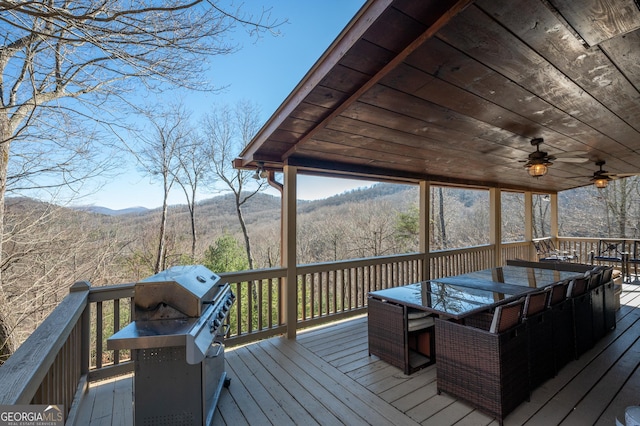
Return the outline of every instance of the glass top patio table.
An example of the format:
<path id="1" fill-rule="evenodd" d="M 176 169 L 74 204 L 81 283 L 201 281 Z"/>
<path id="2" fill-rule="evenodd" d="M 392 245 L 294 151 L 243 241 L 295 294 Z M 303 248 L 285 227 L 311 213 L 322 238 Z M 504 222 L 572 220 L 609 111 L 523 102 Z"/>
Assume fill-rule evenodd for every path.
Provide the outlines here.
<path id="1" fill-rule="evenodd" d="M 537 289 L 545 287 L 557 282 L 582 276 L 582 272 L 555 270 L 551 269 L 514 266 L 507 265 L 507 266 L 492 268 L 455 276 L 450 278 L 455 280 L 459 284 L 463 281 L 468 281 L 472 283 L 478 280 L 522 286 Z"/>
<path id="2" fill-rule="evenodd" d="M 486 310 L 557 282 L 581 276 L 581 272 L 554 270 L 550 269 L 513 266 L 508 265 L 455 276 L 441 278 L 414 284 L 370 292 L 370 296 L 383 300 L 387 300 L 443 316 L 460 319 L 480 311 Z"/>
<path id="3" fill-rule="evenodd" d="M 437 280 L 429 281 L 376 291 L 370 292 L 369 296 L 382 300 L 386 300 L 443 316 L 457 319 L 461 319 L 474 313 L 486 310 L 498 305 L 515 299 L 533 290 L 521 286 L 505 285 L 496 287 L 492 290 L 484 288 L 474 288 L 466 286 L 461 286 Z"/>

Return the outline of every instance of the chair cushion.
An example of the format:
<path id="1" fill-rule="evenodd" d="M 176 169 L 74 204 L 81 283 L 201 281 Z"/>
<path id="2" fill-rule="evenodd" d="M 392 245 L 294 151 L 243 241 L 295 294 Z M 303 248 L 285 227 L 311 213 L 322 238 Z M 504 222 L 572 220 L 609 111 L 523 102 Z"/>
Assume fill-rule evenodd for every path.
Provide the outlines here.
<path id="1" fill-rule="evenodd" d="M 588 282 L 587 278 L 581 277 L 575 279 L 571 281 L 567 291 L 567 297 L 575 297 L 584 294 L 586 291 Z"/>
<path id="2" fill-rule="evenodd" d="M 549 302 L 550 306 L 556 305 L 566 299 L 567 295 L 567 290 L 569 283 L 564 281 L 551 285 L 551 296 Z"/>
<path id="3" fill-rule="evenodd" d="M 524 298 L 522 298 L 517 301 L 504 305 L 500 305 L 495 308 L 493 319 L 490 327 L 489 332 L 494 333 L 501 333 L 519 324 L 521 319 L 523 306 L 524 302 Z"/>
<path id="4" fill-rule="evenodd" d="M 432 316 L 416 319 L 412 319 L 408 320 L 408 331 L 414 331 L 434 326 L 435 321 Z"/>
<path id="5" fill-rule="evenodd" d="M 407 314 L 408 319 L 417 319 L 426 317 L 430 315 L 430 313 L 425 311 L 419 310 L 409 310 Z"/>
<path id="6" fill-rule="evenodd" d="M 549 289 L 544 290 L 535 292 L 527 295 L 524 304 L 523 315 L 524 319 L 530 317 L 546 309 L 548 303 Z"/>

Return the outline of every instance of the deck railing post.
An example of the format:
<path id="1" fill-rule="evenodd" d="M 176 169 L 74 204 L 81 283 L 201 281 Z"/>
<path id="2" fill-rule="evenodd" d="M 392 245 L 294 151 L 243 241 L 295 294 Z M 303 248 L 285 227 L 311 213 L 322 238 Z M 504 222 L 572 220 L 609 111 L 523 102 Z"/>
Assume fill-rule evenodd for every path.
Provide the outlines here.
<path id="1" fill-rule="evenodd" d="M 90 305 L 88 302 L 82 314 L 80 322 L 81 324 L 81 367 L 80 371 L 83 376 L 87 375 L 90 365 Z M 86 291 L 89 292 L 91 288 L 90 282 L 86 281 L 78 281 L 70 288 L 70 292 Z"/>

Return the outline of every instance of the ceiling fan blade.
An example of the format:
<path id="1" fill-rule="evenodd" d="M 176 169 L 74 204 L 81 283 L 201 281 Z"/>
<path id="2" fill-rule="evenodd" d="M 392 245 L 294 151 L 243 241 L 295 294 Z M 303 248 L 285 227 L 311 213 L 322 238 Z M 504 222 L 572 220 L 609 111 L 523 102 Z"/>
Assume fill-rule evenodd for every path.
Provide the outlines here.
<path id="1" fill-rule="evenodd" d="M 565 152 L 553 154 L 553 156 L 557 158 L 570 157 L 577 157 L 588 156 L 589 153 L 586 151 L 567 151 L 569 152 Z"/>
<path id="2" fill-rule="evenodd" d="M 620 178 L 636 176 L 640 176 L 640 173 L 613 173 L 609 176 L 611 177 Z"/>
<path id="3" fill-rule="evenodd" d="M 570 157 L 562 158 L 554 157 L 552 161 L 562 162 L 571 163 L 584 163 L 589 161 L 589 159 L 588 158 L 574 157 Z"/>

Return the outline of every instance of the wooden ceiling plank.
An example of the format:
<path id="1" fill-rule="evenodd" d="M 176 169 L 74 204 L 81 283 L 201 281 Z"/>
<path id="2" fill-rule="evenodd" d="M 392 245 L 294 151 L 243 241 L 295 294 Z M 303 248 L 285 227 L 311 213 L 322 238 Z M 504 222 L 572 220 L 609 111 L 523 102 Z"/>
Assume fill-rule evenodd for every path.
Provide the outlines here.
<path id="1" fill-rule="evenodd" d="M 515 141 L 521 145 L 517 148 L 530 150 L 529 138 L 534 137 L 544 137 L 547 144 L 542 148 L 552 154 L 588 149 L 590 152 L 589 156 L 594 162 L 599 158 L 618 154 L 622 157 L 633 158 L 633 153 L 621 145 L 609 139 L 610 144 L 605 151 L 599 150 L 597 146 L 603 146 L 601 139 L 608 139 L 590 128 L 592 135 L 589 141 L 599 141 L 588 146 L 574 140 L 570 140 L 561 134 L 553 132 L 521 116 L 485 100 L 477 97 L 469 92 L 460 89 L 442 80 L 436 79 L 429 79 L 429 84 L 416 91 L 411 91 L 414 95 L 440 106 L 448 108 L 458 113 L 469 116 L 493 126 L 498 127 L 523 136 Z M 403 89 L 403 82 L 413 80 L 403 73 L 396 78 L 391 79 L 398 89 Z M 389 99 L 398 100 L 403 103 L 399 94 L 387 95 Z M 520 154 L 518 158 L 526 158 L 529 152 Z M 561 146 L 563 150 L 559 151 L 554 147 Z M 407 93 L 403 96 L 412 96 Z M 614 150 L 612 146 L 619 147 Z M 409 72 L 420 72 L 415 70 Z"/>
<path id="2" fill-rule="evenodd" d="M 459 149 L 457 144 L 445 144 L 425 138 L 418 138 L 420 143 L 410 146 L 404 143 L 406 139 L 402 138 L 402 143 L 396 143 L 391 141 L 357 135 L 357 137 L 346 138 L 343 132 L 335 130 L 326 129 L 315 138 L 309 141 L 309 144 L 316 144 L 320 142 L 327 142 L 344 146 L 345 149 L 374 151 L 392 155 L 402 155 L 411 159 L 420 160 L 419 164 L 423 172 L 435 173 L 439 166 L 451 163 L 469 156 L 465 151 Z M 486 157 L 481 157 L 476 160 L 481 168 L 484 162 L 488 161 Z M 369 127 L 368 133 L 375 131 L 375 126 L 365 124 L 364 126 Z M 393 136 L 391 131 L 387 129 L 385 134 L 380 137 Z M 487 162 L 486 167 L 495 165 Z"/>
<path id="3" fill-rule="evenodd" d="M 490 155 L 494 158 L 511 158 L 516 155 L 525 153 L 521 151 L 516 151 L 507 146 L 493 144 L 489 141 L 478 136 L 453 130 L 446 129 L 439 126 L 431 126 L 423 131 L 412 126 L 421 121 L 405 116 L 400 116 L 396 113 L 378 108 L 372 105 L 362 104 L 357 104 L 349 110 L 350 114 L 345 114 L 335 119 L 327 129 L 327 131 L 338 131 L 344 134 L 344 139 L 348 140 L 357 136 L 352 134 L 354 125 L 358 127 L 358 136 L 362 136 L 377 140 L 381 143 L 395 143 L 410 147 L 419 148 L 427 144 L 435 146 L 452 146 L 461 150 L 465 147 L 475 147 L 476 152 L 480 152 L 484 155 Z M 374 122 L 365 121 L 361 119 L 364 109 L 378 111 L 379 119 Z M 398 128 L 390 127 L 387 122 L 400 123 Z M 401 123 L 407 123 L 406 127 Z"/>
<path id="4" fill-rule="evenodd" d="M 371 42 L 371 40 L 361 39 L 356 42 L 353 48 L 341 59 L 340 64 L 345 67 L 353 69 L 367 75 L 373 75 L 387 63 L 392 60 L 396 53 L 386 49 L 380 45 Z"/>
<path id="5" fill-rule="evenodd" d="M 616 65 L 598 48 L 586 49 L 557 18 L 551 11 L 540 2 L 526 1 L 512 1 L 499 4 L 494 0 L 476 2 L 480 8 L 493 17 L 535 50 L 555 67 L 567 76 L 637 131 L 640 130 L 640 123 L 635 118 L 640 116 L 639 92 L 620 71 Z M 640 60 L 637 53 L 640 44 L 635 44 L 636 60 Z"/>
<path id="6" fill-rule="evenodd" d="M 296 119 L 310 121 L 316 121 L 318 117 L 322 117 L 327 115 L 331 109 L 305 102 L 303 102 L 292 112 L 291 117 Z"/>
<path id="7" fill-rule="evenodd" d="M 370 80 L 371 76 L 354 69 L 345 67 L 339 63 L 334 69 L 334 71 L 327 74 L 319 83 L 319 85 L 332 88 L 333 89 L 347 93 L 352 93 L 354 87 L 360 87 L 365 84 Z"/>
<path id="8" fill-rule="evenodd" d="M 604 146 L 610 151 L 616 144 L 620 146 L 617 150 L 629 152 L 628 148 L 554 106 L 499 74 L 440 40 L 434 38 L 408 59 L 407 63 L 427 73 L 437 75 L 437 77 L 465 91 L 469 92 L 510 111 L 514 111 L 539 125 L 535 127 L 523 127 L 519 133 L 530 139 L 539 136 L 545 138 L 550 146 L 565 151 L 587 149 L 602 151 Z M 562 143 L 561 134 L 583 145 L 571 145 L 568 140 Z M 555 132 L 552 136 L 545 133 L 547 128 Z M 584 145 L 588 140 L 588 146 Z"/>
<path id="9" fill-rule="evenodd" d="M 451 7 L 418 37 L 414 40 L 405 48 L 391 61 L 370 79 L 367 83 L 362 86 L 342 104 L 337 108 L 316 127 L 309 132 L 297 145 L 304 144 L 305 140 L 312 138 L 314 133 L 325 126 L 331 119 L 337 116 L 344 110 L 357 100 L 360 96 L 376 84 L 383 77 L 397 65 L 403 61 L 408 55 L 436 33 L 460 12 L 473 2 L 473 0 L 458 0 L 452 3 Z M 285 154 L 285 158 L 292 154 L 295 149 Z"/>
<path id="10" fill-rule="evenodd" d="M 450 136 L 461 135 L 467 135 L 467 139 L 476 138 L 485 140 L 488 146 L 495 150 L 494 144 L 510 148 L 510 155 L 526 155 L 531 147 L 520 138 L 514 138 L 513 132 L 446 108 L 436 103 L 384 86 L 378 86 L 362 97 L 361 104 L 368 104 L 387 111 L 393 111 L 398 114 L 397 121 L 404 115 L 408 120 L 398 121 L 398 126 L 389 120 L 385 125 L 407 132 L 413 132 L 423 134 L 429 133 L 432 129 L 439 128 L 446 130 L 445 136 L 449 136 L 448 143 L 459 140 Z M 372 116 L 370 120 L 374 122 L 385 118 L 385 116 L 378 117 Z M 359 105 L 362 111 L 365 106 Z"/>
<path id="11" fill-rule="evenodd" d="M 436 133 L 432 131 L 424 135 L 418 135 L 400 130 L 348 118 L 343 115 L 332 122 L 331 126 L 321 133 L 320 137 L 324 138 L 333 131 L 338 132 L 346 143 L 352 143 L 356 137 L 349 134 L 354 125 L 359 129 L 357 136 L 364 137 L 381 144 L 391 146 L 393 150 L 429 150 L 432 162 L 446 161 L 457 156 L 468 156 L 468 149 L 477 148 L 483 142 L 479 138 L 461 134 L 460 138 L 451 138 L 450 133 Z M 490 150 L 477 157 L 481 165 L 484 161 L 487 166 L 498 163 L 505 158 L 510 158 L 507 150 L 490 147 Z"/>
<path id="12" fill-rule="evenodd" d="M 522 42 L 476 7 L 470 7 L 456 18 L 455 26 L 443 29 L 438 35 L 443 40 L 512 80 L 543 99 L 614 139 L 628 147 L 633 147 L 636 142 L 636 131 L 606 108 L 577 85 Z"/>
<path id="13" fill-rule="evenodd" d="M 610 39 L 600 44 L 599 46 L 611 60 L 615 63 L 618 68 L 638 91 L 640 91 L 640 53 L 639 49 L 640 43 L 640 29 L 622 36 Z M 636 101 L 639 105 L 640 103 L 636 98 Z"/>
<path id="14" fill-rule="evenodd" d="M 341 177 L 347 177 L 352 174 L 361 177 L 367 177 L 384 180 L 394 179 L 398 181 L 404 179 L 416 183 L 422 180 L 426 180 L 445 185 L 460 185 L 468 187 L 497 187 L 510 190 L 521 191 L 547 192 L 551 190 L 543 179 L 530 178 L 524 182 L 512 180 L 476 180 L 467 178 L 463 173 L 454 177 L 450 177 L 415 174 L 402 168 L 395 169 L 392 174 L 388 172 L 393 169 L 375 167 L 370 164 L 352 164 L 346 165 L 340 161 L 340 155 L 330 155 L 320 158 L 316 156 L 307 157 L 297 154 L 287 159 L 288 164 L 316 170 L 317 174 L 341 175 L 338 171 L 343 173 Z"/>
<path id="15" fill-rule="evenodd" d="M 390 87 L 406 94 L 418 97 L 427 101 L 495 127 L 507 130 L 520 137 L 518 144 L 530 149 L 529 141 L 535 137 L 543 137 L 563 147 L 563 151 L 572 151 L 586 149 L 585 145 L 576 140 L 572 140 L 545 127 L 539 123 L 531 120 L 518 112 L 505 108 L 498 104 L 483 98 L 441 79 L 432 79 L 420 89 L 415 90 L 405 87 L 404 82 L 408 80 L 407 73 L 420 73 L 419 69 L 400 68 L 396 70 L 399 76 L 391 81 L 383 81 Z M 563 144 L 557 143 L 560 139 L 564 140 Z M 497 97 L 504 97 L 504 93 Z"/>
<path id="16" fill-rule="evenodd" d="M 343 163 L 352 164 L 366 164 L 381 168 L 397 169 L 401 169 L 410 171 L 418 176 L 422 176 L 426 179 L 427 176 L 448 177 L 454 177 L 460 173 L 455 172 L 461 164 L 451 160 L 446 164 L 441 164 L 439 170 L 425 170 L 423 166 L 423 161 L 403 155 L 396 154 L 374 150 L 359 149 L 355 150 L 343 145 L 326 142 L 321 142 L 315 139 L 309 141 L 304 147 L 297 151 L 298 155 L 321 159 L 332 158 Z M 464 174 L 466 178 L 476 180 L 491 177 L 474 167 Z M 494 171 L 490 174 L 495 178 L 499 176 L 498 172 Z M 463 166 L 470 160 L 462 161 Z"/>
<path id="17" fill-rule="evenodd" d="M 337 119 L 332 123 L 331 128 L 339 127 L 334 134 L 328 129 L 320 133 L 315 139 L 320 138 L 349 146 L 355 149 L 369 145 L 377 145 L 377 149 L 418 158 L 425 158 L 428 162 L 426 168 L 431 175 L 446 175 L 445 171 L 438 168 L 449 163 L 460 165 L 473 158 L 474 168 L 481 169 L 483 174 L 494 173 L 501 175 L 509 172 L 514 173 L 514 168 L 503 166 L 511 161 L 513 157 L 507 157 L 509 161 L 505 161 L 505 157 L 498 155 L 496 151 L 482 155 L 470 155 L 477 147 L 477 140 L 462 141 L 449 139 L 442 141 L 410 135 L 400 135 L 398 131 L 363 122 L 351 123 L 345 121 L 339 126 L 341 120 Z M 590 168 L 573 165 L 567 165 L 570 171 L 563 171 L 564 167 L 554 167 L 559 169 L 558 173 L 567 177 L 576 175 L 575 170 L 580 169 L 582 173 L 590 173 Z M 516 166 L 515 171 L 520 176 L 527 176 L 524 169 L 524 164 Z M 345 132 L 354 128 L 358 128 L 358 135 L 351 136 Z M 413 141 L 411 145 L 406 144 L 408 140 Z M 371 135 L 366 138 L 361 135 Z M 380 116 L 385 114 L 381 111 Z"/>
<path id="18" fill-rule="evenodd" d="M 628 0 L 583 0 L 579 2 L 572 0 L 549 0 L 572 26 L 590 46 L 595 46 L 606 40 L 610 39 L 640 28 L 640 12 L 636 3 Z"/>
<path id="19" fill-rule="evenodd" d="M 394 165 L 400 165 L 404 168 L 416 171 L 419 173 L 425 173 L 424 166 L 425 162 L 423 158 L 407 156 L 401 153 L 382 150 L 380 145 L 374 144 L 364 144 L 357 148 L 339 143 L 329 142 L 331 141 L 313 139 L 308 142 L 303 149 L 298 152 L 301 154 L 308 154 L 312 152 L 318 153 L 322 152 L 339 156 L 343 162 L 350 163 L 358 163 L 365 162 Z"/>
<path id="20" fill-rule="evenodd" d="M 305 99 L 306 100 L 294 108 L 294 112 L 302 105 L 309 104 L 329 109 L 334 108 L 340 103 L 347 99 L 349 95 L 334 88 L 318 85 L 313 89 Z"/>
<path id="21" fill-rule="evenodd" d="M 408 64 L 430 74 L 437 74 L 437 78 L 441 79 L 491 102 L 510 110 L 516 111 L 545 127 L 559 133 L 557 135 L 549 134 L 546 130 L 522 128 L 520 133 L 530 131 L 532 136 L 538 135 L 544 137 L 546 145 L 565 151 L 587 149 L 590 153 L 590 158 L 595 161 L 604 158 L 619 158 L 621 170 L 635 169 L 640 162 L 637 154 L 625 146 L 556 108 L 519 86 L 443 42 L 434 38 L 428 41 L 407 60 Z M 575 140 L 587 142 L 582 148 L 567 144 L 560 135 L 564 135 Z M 450 98 L 458 97 L 457 92 L 451 88 Z M 512 96 L 504 96 L 507 92 Z"/>

